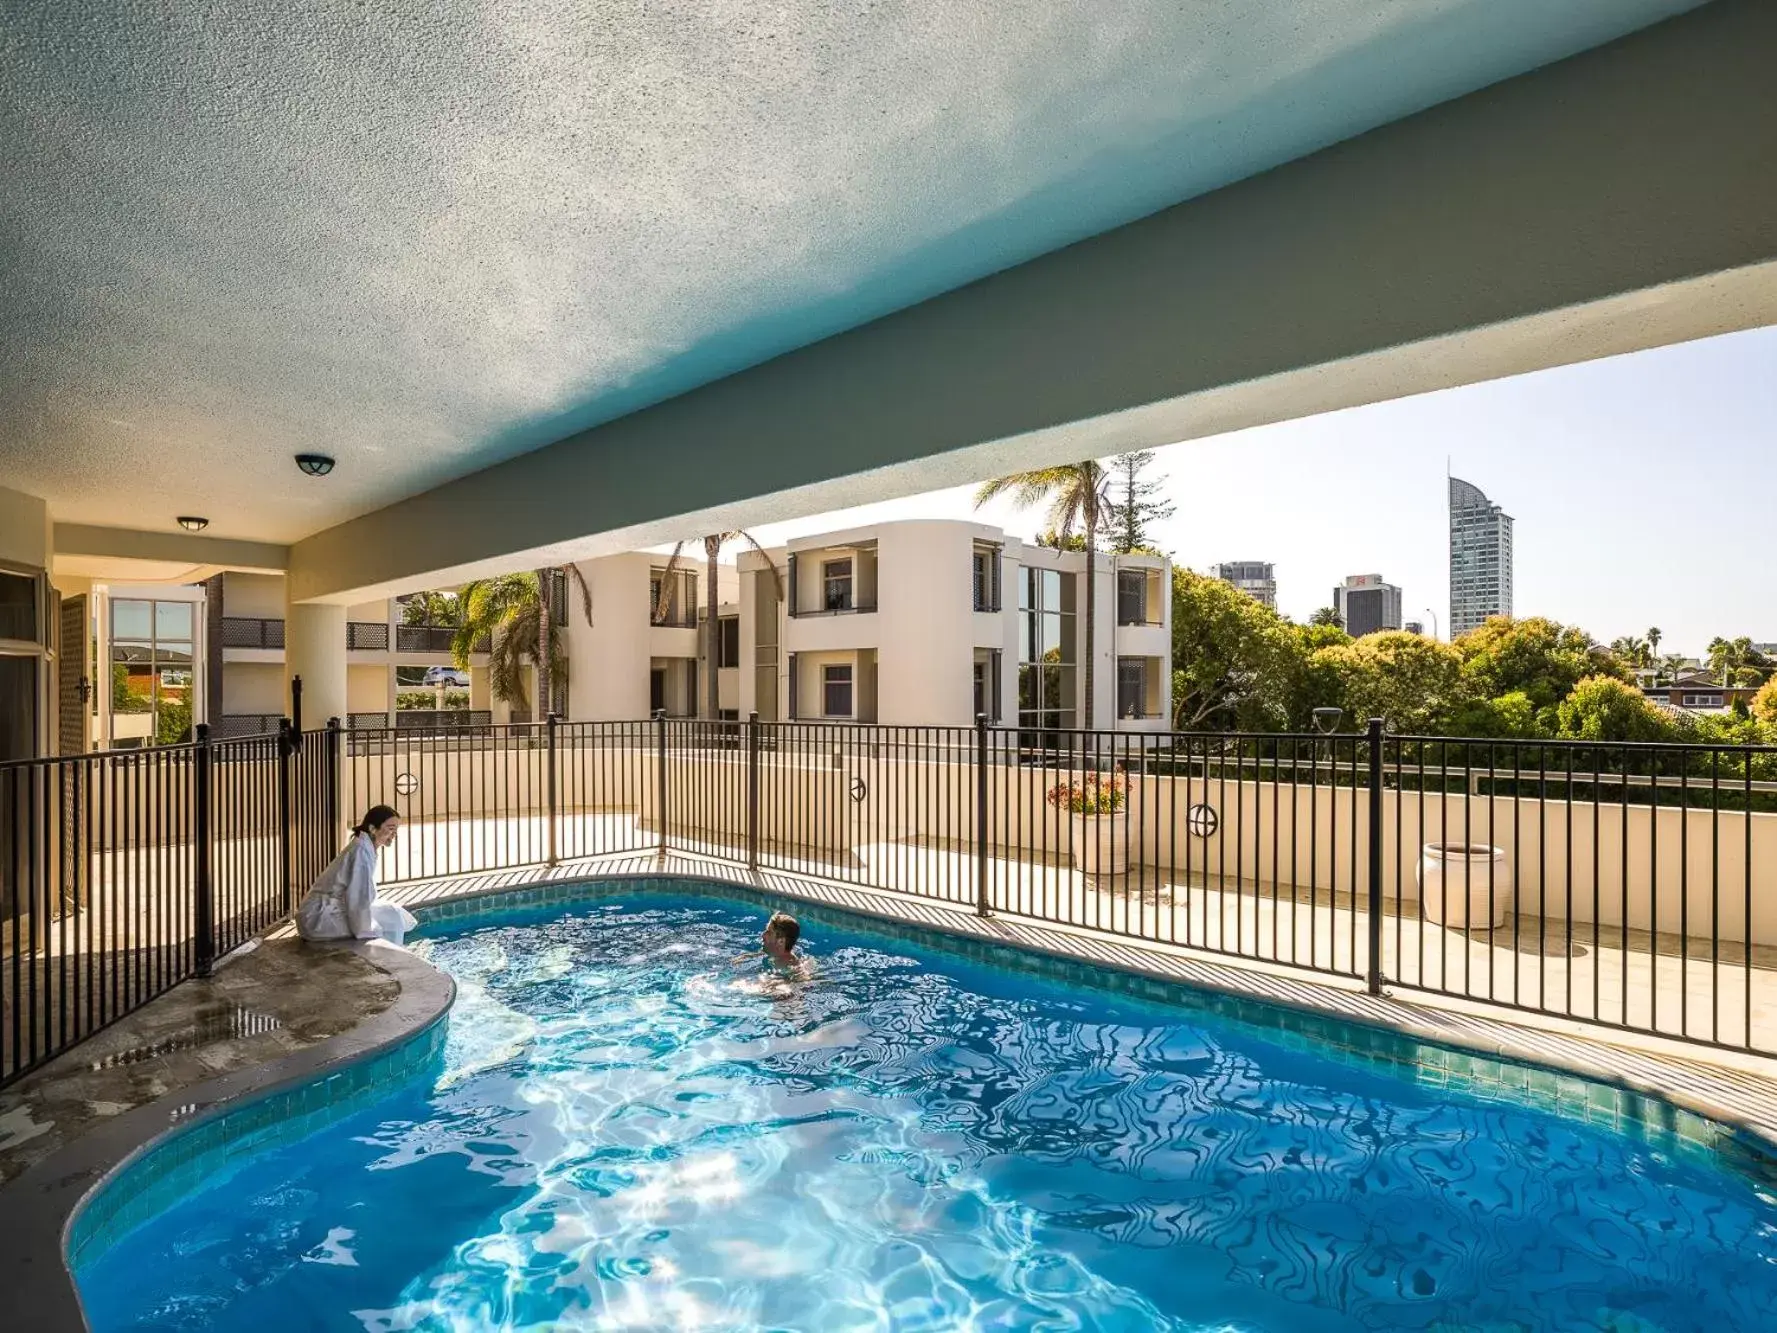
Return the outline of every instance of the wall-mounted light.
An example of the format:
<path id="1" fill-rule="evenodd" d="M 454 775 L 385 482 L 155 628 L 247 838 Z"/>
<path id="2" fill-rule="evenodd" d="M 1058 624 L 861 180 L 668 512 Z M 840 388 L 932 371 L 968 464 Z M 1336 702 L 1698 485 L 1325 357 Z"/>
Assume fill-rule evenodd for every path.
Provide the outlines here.
<path id="1" fill-rule="evenodd" d="M 328 475 L 335 467 L 335 460 L 327 455 L 309 453 L 295 455 L 295 460 L 298 466 L 305 474 L 318 477 Z"/>
<path id="2" fill-rule="evenodd" d="M 180 527 L 191 532 L 198 532 L 204 530 L 209 525 L 209 521 L 206 517 L 192 516 L 179 516 L 176 520 Z"/>

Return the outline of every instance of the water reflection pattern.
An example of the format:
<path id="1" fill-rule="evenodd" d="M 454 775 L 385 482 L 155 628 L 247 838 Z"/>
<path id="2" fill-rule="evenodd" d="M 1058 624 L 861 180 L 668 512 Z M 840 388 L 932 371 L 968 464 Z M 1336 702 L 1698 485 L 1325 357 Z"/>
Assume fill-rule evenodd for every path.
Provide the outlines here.
<path id="1" fill-rule="evenodd" d="M 725 965 L 757 936 L 754 914 L 705 902 L 663 901 L 489 926 L 423 945 L 460 983 L 443 1076 L 304 1143 L 267 1154 L 119 1245 L 86 1280 L 96 1327 L 359 1327 L 375 1330 L 522 1328 L 799 1330 L 1522 1329 L 1711 1330 L 1767 1328 L 1777 1301 L 1777 1201 L 1746 1180 L 1530 1110 L 1463 1099 L 1279 1047 L 1237 1026 L 822 933 L 818 968 L 799 982 Z"/>

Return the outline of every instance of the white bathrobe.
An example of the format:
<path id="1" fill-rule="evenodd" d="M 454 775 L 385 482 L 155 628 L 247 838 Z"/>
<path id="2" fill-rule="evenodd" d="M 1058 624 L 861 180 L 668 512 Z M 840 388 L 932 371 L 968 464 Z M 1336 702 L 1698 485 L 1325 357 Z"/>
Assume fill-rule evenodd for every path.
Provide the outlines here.
<path id="1" fill-rule="evenodd" d="M 300 935 L 308 940 L 383 939 L 401 944 L 405 933 L 417 924 L 414 917 L 398 904 L 377 901 L 375 873 L 377 850 L 370 833 L 359 833 L 323 872 L 304 899 L 297 912 L 296 923 Z"/>

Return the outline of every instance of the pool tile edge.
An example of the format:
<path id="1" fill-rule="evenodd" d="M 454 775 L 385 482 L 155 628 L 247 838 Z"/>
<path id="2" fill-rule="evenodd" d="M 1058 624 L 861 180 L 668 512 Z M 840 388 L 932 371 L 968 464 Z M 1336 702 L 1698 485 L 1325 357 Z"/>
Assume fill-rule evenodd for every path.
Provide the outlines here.
<path id="1" fill-rule="evenodd" d="M 175 1092 L 92 1129 L 0 1188 L 0 1212 L 10 1244 L 0 1248 L 0 1289 L 8 1292 L 10 1312 L 35 1333 L 84 1333 L 88 1329 L 71 1266 L 77 1247 L 105 1227 L 134 1225 L 133 1206 L 157 1203 L 155 1186 L 204 1161 L 201 1155 L 304 1112 L 290 1101 L 356 1070 L 381 1069 L 384 1061 L 405 1064 L 408 1053 L 436 1043 L 456 992 L 452 979 L 409 951 L 375 943 L 344 945 L 399 981 L 400 991 L 393 1003 L 349 1030 L 300 1051 Z M 132 1172 L 155 1171 L 136 1194 L 123 1194 Z"/>

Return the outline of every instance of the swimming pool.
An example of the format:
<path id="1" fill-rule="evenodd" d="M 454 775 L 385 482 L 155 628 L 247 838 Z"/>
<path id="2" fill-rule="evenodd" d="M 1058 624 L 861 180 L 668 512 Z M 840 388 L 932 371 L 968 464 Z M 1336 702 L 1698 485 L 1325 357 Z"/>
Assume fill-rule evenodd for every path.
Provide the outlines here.
<path id="1" fill-rule="evenodd" d="M 1726 1330 L 1768 1328 L 1777 1303 L 1777 1191 L 1675 1140 L 1639 1140 L 1521 1104 L 1428 1086 L 1199 1005 L 1162 1004 L 1068 985 L 850 923 L 810 929 L 815 975 L 793 983 L 729 961 L 754 946 L 765 914 L 748 902 L 640 890 L 586 903 L 469 920 L 417 945 L 460 986 L 440 1066 L 315 1134 L 256 1151 L 80 1266 L 79 1283 L 94 1328 L 404 1329 L 1186 1330 L 1507 1329 Z"/>

